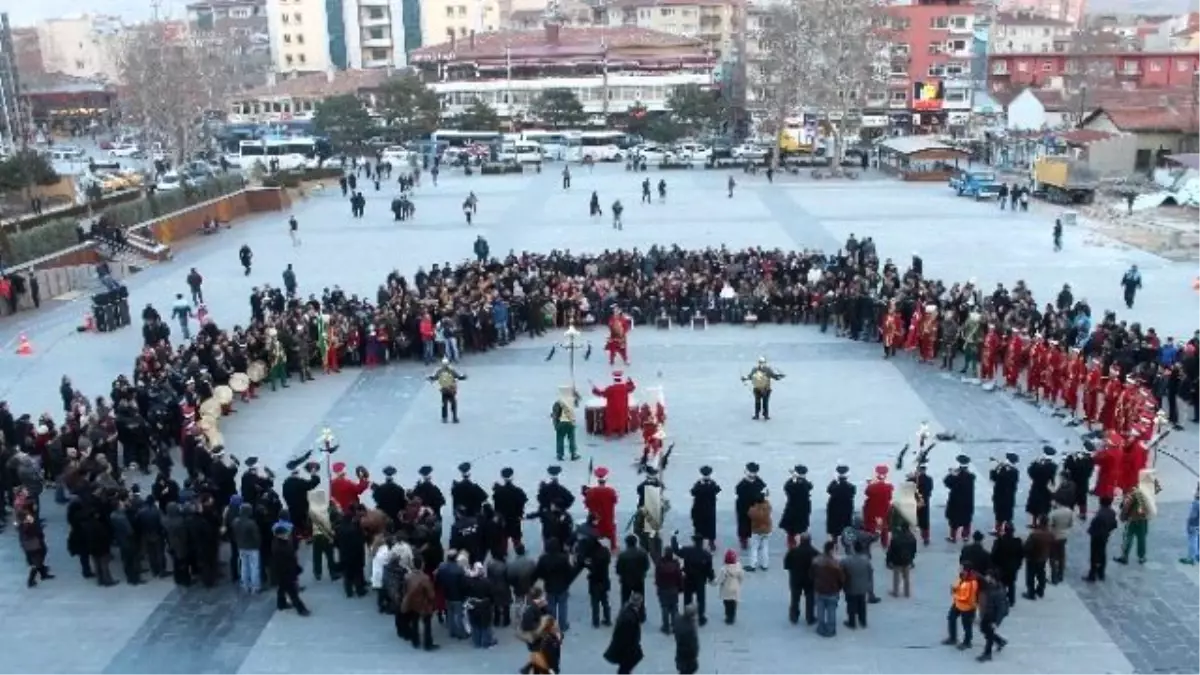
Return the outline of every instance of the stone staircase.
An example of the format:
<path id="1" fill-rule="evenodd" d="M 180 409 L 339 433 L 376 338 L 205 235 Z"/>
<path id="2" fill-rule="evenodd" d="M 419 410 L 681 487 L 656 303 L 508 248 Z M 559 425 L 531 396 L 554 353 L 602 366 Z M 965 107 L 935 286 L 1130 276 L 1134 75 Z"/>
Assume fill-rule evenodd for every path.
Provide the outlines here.
<path id="1" fill-rule="evenodd" d="M 96 248 L 103 258 L 113 266 L 120 265 L 131 274 L 135 274 L 157 263 L 158 261 L 141 253 L 132 247 L 119 246 L 107 241 L 99 241 Z"/>

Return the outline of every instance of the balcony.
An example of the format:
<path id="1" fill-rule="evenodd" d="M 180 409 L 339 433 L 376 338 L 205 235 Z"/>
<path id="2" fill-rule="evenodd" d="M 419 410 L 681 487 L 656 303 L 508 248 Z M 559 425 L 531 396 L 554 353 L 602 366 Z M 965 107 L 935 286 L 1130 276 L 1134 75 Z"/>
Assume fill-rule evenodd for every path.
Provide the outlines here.
<path id="1" fill-rule="evenodd" d="M 359 7 L 390 7 L 390 0 L 357 0 Z"/>
<path id="2" fill-rule="evenodd" d="M 908 109 L 908 102 L 907 98 L 903 99 L 893 99 L 889 100 L 888 107 L 892 109 L 904 110 Z"/>
<path id="3" fill-rule="evenodd" d="M 372 59 L 362 61 L 362 67 L 365 69 L 386 68 L 394 65 L 391 60 L 387 59 Z"/>
<path id="4" fill-rule="evenodd" d="M 365 16 L 361 17 L 359 22 L 362 27 L 373 27 L 390 26 L 391 22 L 391 18 L 386 13 L 379 17 L 375 17 Z"/>
<path id="5" fill-rule="evenodd" d="M 361 46 L 364 48 L 391 48 L 393 45 L 393 40 L 389 37 L 383 37 L 381 38 L 364 38 L 361 42 Z"/>

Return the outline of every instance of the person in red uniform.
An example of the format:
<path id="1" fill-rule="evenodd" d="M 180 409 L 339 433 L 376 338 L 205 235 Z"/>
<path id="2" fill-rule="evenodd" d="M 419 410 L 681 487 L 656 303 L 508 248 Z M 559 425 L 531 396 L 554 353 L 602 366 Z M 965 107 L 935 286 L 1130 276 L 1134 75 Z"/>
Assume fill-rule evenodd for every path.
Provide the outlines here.
<path id="1" fill-rule="evenodd" d="M 1113 498 L 1118 485 L 1121 468 L 1120 464 L 1124 446 L 1124 440 L 1117 434 L 1109 432 L 1105 436 L 1104 447 L 1093 454 L 1093 459 L 1096 470 L 1096 480 L 1093 492 L 1098 498 Z"/>
<path id="2" fill-rule="evenodd" d="M 890 533 L 886 521 L 892 502 L 894 487 L 887 479 L 888 473 L 888 467 L 882 464 L 875 467 L 875 477 L 869 483 L 864 492 L 863 514 L 864 526 L 867 531 L 879 534 L 882 546 L 886 548 L 890 539 Z"/>
<path id="3" fill-rule="evenodd" d="M 1099 397 L 1103 387 L 1101 364 L 1098 359 L 1092 359 L 1087 371 L 1084 383 L 1083 408 L 1084 416 L 1089 427 L 1098 421 L 1099 405 Z"/>
<path id="4" fill-rule="evenodd" d="M 1063 405 L 1072 419 L 1077 417 L 1079 389 L 1086 372 L 1086 365 L 1078 349 L 1074 349 L 1065 359 L 1063 385 L 1061 390 Z"/>
<path id="5" fill-rule="evenodd" d="M 605 411 L 604 436 L 619 437 L 629 432 L 629 396 L 636 388 L 634 381 L 624 377 L 623 371 L 613 371 L 613 383 L 602 389 L 593 385 L 593 395 L 603 397 L 606 402 Z"/>
<path id="6" fill-rule="evenodd" d="M 980 367 L 980 375 L 982 380 L 986 382 L 994 379 L 996 374 L 997 359 L 1001 341 L 1000 336 L 994 325 L 989 325 L 987 333 L 984 339 L 981 352 Z"/>
<path id="7" fill-rule="evenodd" d="M 939 326 L 938 313 L 936 305 L 927 305 L 925 310 L 921 325 L 920 344 L 920 361 L 929 363 L 933 361 L 936 353 L 938 330 Z"/>
<path id="8" fill-rule="evenodd" d="M 1037 399 L 1039 395 L 1040 385 L 1044 376 L 1046 364 L 1045 362 L 1046 346 L 1043 336 L 1037 335 L 1029 349 L 1028 362 L 1028 368 L 1026 374 L 1026 394 Z"/>
<path id="9" fill-rule="evenodd" d="M 1021 369 L 1025 346 L 1019 331 L 1013 331 L 1009 339 L 1004 358 L 1004 378 L 1006 388 L 1016 390 Z"/>
<path id="10" fill-rule="evenodd" d="M 611 548 L 614 552 L 618 550 L 615 515 L 615 507 L 619 500 L 618 492 L 606 483 L 609 471 L 606 467 L 600 466 L 593 471 L 598 483 L 594 486 L 585 486 L 581 489 L 586 510 L 595 518 L 598 537 L 609 540 Z"/>
<path id="11" fill-rule="evenodd" d="M 1114 364 L 1110 367 L 1108 376 L 1104 381 L 1104 386 L 1103 390 L 1104 396 L 1100 419 L 1103 427 L 1106 431 L 1116 430 L 1116 412 L 1122 389 L 1120 368 Z"/>
<path id="12" fill-rule="evenodd" d="M 1118 484 L 1123 493 L 1127 494 L 1137 487 L 1140 471 L 1146 468 L 1149 454 L 1146 444 L 1137 437 L 1131 437 L 1126 442 L 1124 451 L 1121 457 L 1120 478 Z"/>
<path id="13" fill-rule="evenodd" d="M 1117 426 L 1117 430 L 1122 433 L 1129 433 L 1140 415 L 1141 395 L 1141 388 L 1132 377 L 1127 375 L 1124 380 L 1118 402 L 1115 422 Z"/>
<path id="14" fill-rule="evenodd" d="M 331 320 L 327 323 L 326 330 L 326 343 L 325 352 L 323 356 L 323 367 L 325 373 L 340 373 L 339 352 L 341 346 L 340 333 L 340 329 L 336 321 Z"/>
<path id="15" fill-rule="evenodd" d="M 895 355 L 897 348 L 904 343 L 904 329 L 902 317 L 897 309 L 894 299 L 890 304 L 881 328 L 885 359 Z"/>
<path id="16" fill-rule="evenodd" d="M 1045 359 L 1047 366 L 1041 382 L 1042 399 L 1051 405 L 1057 405 L 1059 395 L 1063 388 L 1066 375 L 1066 355 L 1057 340 L 1051 340 L 1047 349 Z"/>
<path id="17" fill-rule="evenodd" d="M 618 308 L 614 308 L 613 315 L 609 321 L 610 334 L 604 349 L 609 353 L 609 366 L 614 365 L 616 358 L 619 354 L 624 365 L 628 366 L 627 347 L 627 336 L 632 327 L 632 321 Z"/>
<path id="18" fill-rule="evenodd" d="M 917 349 L 921 332 L 921 327 L 923 323 L 923 307 L 918 303 L 910 319 L 909 326 L 904 338 L 903 347 L 905 351 L 912 351 Z"/>
<path id="19" fill-rule="evenodd" d="M 360 471 L 357 482 L 347 477 L 345 473 L 346 465 L 342 462 L 335 462 L 331 468 L 334 475 L 330 483 L 330 498 L 343 512 L 359 504 L 360 497 L 370 486 L 369 476 L 365 475 L 365 470 Z"/>

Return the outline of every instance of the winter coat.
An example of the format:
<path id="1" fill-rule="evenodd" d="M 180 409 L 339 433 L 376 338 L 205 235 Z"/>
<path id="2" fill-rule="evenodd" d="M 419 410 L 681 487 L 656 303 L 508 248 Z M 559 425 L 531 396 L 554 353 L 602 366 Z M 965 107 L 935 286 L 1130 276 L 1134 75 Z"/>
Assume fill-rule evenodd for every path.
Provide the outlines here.
<path id="1" fill-rule="evenodd" d="M 845 577 L 844 593 L 848 596 L 867 595 L 872 587 L 873 568 L 870 560 L 865 554 L 857 553 L 846 557 L 842 560 L 841 564 Z"/>
<path id="2" fill-rule="evenodd" d="M 674 631 L 676 651 L 675 658 L 676 667 L 679 672 L 694 672 L 698 670 L 699 644 L 697 626 L 694 618 L 681 618 L 675 624 Z"/>
<path id="3" fill-rule="evenodd" d="M 230 539 L 240 551 L 255 551 L 260 550 L 262 543 L 261 531 L 258 523 L 254 516 L 254 510 L 252 505 L 244 502 L 239 508 L 238 514 L 232 521 L 230 528 Z"/>
<path id="4" fill-rule="evenodd" d="M 455 560 L 446 560 L 435 570 L 434 579 L 438 588 L 447 602 L 462 602 L 465 597 L 465 571 Z"/>
<path id="5" fill-rule="evenodd" d="M 513 593 L 507 577 L 507 566 L 503 559 L 492 559 L 486 565 L 486 577 L 491 585 L 493 602 L 498 606 L 507 606 L 513 602 Z"/>
<path id="6" fill-rule="evenodd" d="M 393 550 L 385 545 L 380 545 L 374 555 L 372 561 L 370 582 L 373 589 L 383 589 L 385 580 L 386 568 L 393 556 Z"/>
<path id="7" fill-rule="evenodd" d="M 714 582 L 719 588 L 720 599 L 723 601 L 727 600 L 738 601 L 740 598 L 741 587 L 745 577 L 745 573 L 740 564 L 735 562 L 723 565 Z"/>
<path id="8" fill-rule="evenodd" d="M 403 599 L 401 603 L 401 612 L 412 613 L 422 616 L 429 616 L 433 614 L 436 608 L 436 595 L 433 583 L 429 577 L 424 571 L 418 569 L 410 571 L 405 580 Z"/>
<path id="9" fill-rule="evenodd" d="M 521 598 L 525 597 L 534 583 L 533 578 L 536 567 L 536 562 L 528 557 L 524 556 L 519 556 L 507 564 L 506 576 L 514 597 Z"/>
<path id="10" fill-rule="evenodd" d="M 561 551 L 551 551 L 540 556 L 537 562 L 534 573 L 534 581 L 541 580 L 547 594 L 555 595 L 567 592 L 575 576 L 575 570 L 568 555 Z"/>
<path id="11" fill-rule="evenodd" d="M 277 583 L 293 583 L 297 580 L 300 570 L 296 556 L 296 551 L 289 536 L 274 537 L 272 544 L 271 557 L 271 576 Z"/>
<path id="12" fill-rule="evenodd" d="M 750 526 L 752 534 L 759 535 L 769 535 L 772 531 L 772 511 L 770 502 L 764 499 L 760 502 L 749 509 Z"/>
<path id="13" fill-rule="evenodd" d="M 618 554 L 615 569 L 620 584 L 635 587 L 643 585 L 651 567 L 651 560 L 648 554 L 640 548 L 628 548 Z"/>
<path id="14" fill-rule="evenodd" d="M 915 536 L 908 527 L 897 529 L 892 535 L 886 554 L 885 560 L 888 568 L 900 568 L 909 567 L 914 563 L 917 550 L 917 541 Z"/>
<path id="15" fill-rule="evenodd" d="M 189 540 L 183 514 L 178 503 L 171 503 L 167 505 L 166 514 L 163 519 L 163 527 L 168 545 L 173 555 L 178 558 L 185 559 L 189 557 L 192 551 Z"/>
<path id="16" fill-rule="evenodd" d="M 819 552 L 812 545 L 810 541 L 805 541 L 788 551 L 785 555 L 783 564 L 789 575 L 789 588 L 798 589 L 810 586 L 812 582 L 811 572 L 812 564 Z"/>
<path id="17" fill-rule="evenodd" d="M 616 619 L 610 643 L 603 655 L 606 661 L 615 664 L 633 666 L 641 662 L 644 657 L 641 642 L 641 623 L 639 613 L 632 606 L 625 606 L 619 612 Z"/>

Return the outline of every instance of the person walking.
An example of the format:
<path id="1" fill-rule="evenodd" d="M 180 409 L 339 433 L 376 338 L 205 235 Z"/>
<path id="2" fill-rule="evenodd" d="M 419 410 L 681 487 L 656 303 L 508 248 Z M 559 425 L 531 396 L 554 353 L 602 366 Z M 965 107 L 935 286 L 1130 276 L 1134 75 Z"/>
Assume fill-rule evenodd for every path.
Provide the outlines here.
<path id="1" fill-rule="evenodd" d="M 1053 229 L 1053 247 L 1055 252 L 1060 252 L 1062 249 L 1062 244 L 1063 228 L 1061 219 L 1056 219 Z"/>
<path id="2" fill-rule="evenodd" d="M 1146 539 L 1148 534 L 1149 514 L 1144 497 L 1139 489 L 1135 488 L 1125 493 L 1121 505 L 1120 518 L 1125 524 L 1121 555 L 1114 560 L 1121 564 L 1128 564 L 1130 550 L 1136 541 L 1136 548 L 1139 564 L 1144 564 L 1146 560 Z"/>
<path id="3" fill-rule="evenodd" d="M 632 595 L 636 593 L 644 597 L 646 578 L 651 568 L 651 560 L 647 552 L 639 547 L 637 536 L 630 534 L 625 537 L 625 550 L 618 554 L 615 569 L 619 585 L 621 606 L 627 606 Z M 640 602 L 637 606 L 640 612 L 640 621 L 645 622 L 644 607 Z"/>
<path id="4" fill-rule="evenodd" d="M 1075 521 L 1075 513 L 1072 504 L 1066 504 L 1058 502 L 1048 516 L 1048 528 L 1053 537 L 1049 559 L 1050 583 L 1055 586 L 1064 580 L 1067 551 L 1067 540 Z"/>
<path id="5" fill-rule="evenodd" d="M 644 611 L 642 606 L 643 596 L 639 593 L 632 593 L 618 614 L 610 642 L 603 655 L 604 659 L 618 667 L 618 675 L 633 673 L 635 668 L 644 658 L 641 642 L 641 624 Z"/>
<path id="6" fill-rule="evenodd" d="M 1024 546 L 1025 560 L 1025 579 L 1026 591 L 1022 596 L 1029 600 L 1034 600 L 1044 597 L 1047 579 L 1046 570 L 1054 540 L 1052 534 L 1046 529 L 1046 516 L 1036 516 L 1034 523 L 1034 528 L 1026 538 Z"/>
<path id="7" fill-rule="evenodd" d="M 994 571 L 990 571 L 984 578 L 979 612 L 980 626 L 980 633 L 984 636 L 985 642 L 984 651 L 977 657 L 977 661 L 982 662 L 990 661 L 993 657 L 993 647 L 997 653 L 1003 650 L 1008 641 L 997 633 L 996 629 L 1007 615 L 1009 608 L 1007 593 L 1003 583 L 994 575 Z"/>
<path id="8" fill-rule="evenodd" d="M 288 224 L 289 236 L 293 247 L 300 246 L 301 242 L 298 232 L 298 222 L 294 215 L 289 218 Z"/>
<path id="9" fill-rule="evenodd" d="M 992 566 L 996 569 L 998 579 L 1005 586 L 1008 604 L 1010 608 L 1015 604 L 1016 592 L 1016 581 L 1024 560 L 1025 553 L 1023 540 L 1015 535 L 1013 526 L 1011 522 L 1001 523 L 1000 534 L 993 544 L 990 556 Z"/>
<path id="10" fill-rule="evenodd" d="M 744 580 L 745 572 L 739 562 L 737 552 L 730 548 L 725 554 L 724 563 L 713 583 L 719 588 L 719 592 L 724 608 L 725 624 L 730 625 L 735 623 L 742 584 Z"/>
<path id="11" fill-rule="evenodd" d="M 310 612 L 299 595 L 298 581 L 300 570 L 293 542 L 293 528 L 282 522 L 273 527 L 272 532 L 274 539 L 272 543 L 271 577 L 277 586 L 276 604 L 279 611 L 294 608 L 301 617 L 309 616 Z"/>
<path id="12" fill-rule="evenodd" d="M 698 635 L 696 606 L 690 605 L 685 605 L 675 628 L 675 662 L 677 671 L 682 675 L 692 675 L 699 670 L 698 658 L 700 649 Z"/>
<path id="13" fill-rule="evenodd" d="M 958 649 L 964 651 L 971 648 L 973 633 L 973 626 L 978 605 L 979 589 L 978 577 L 971 569 L 964 566 L 960 570 L 959 576 L 951 586 L 952 602 L 947 617 L 948 636 L 941 644 L 948 645 L 958 645 Z M 958 627 L 961 622 L 963 633 L 963 642 L 958 643 Z"/>
<path id="14" fill-rule="evenodd" d="M 812 570 L 813 588 L 816 598 L 817 620 L 816 632 L 823 637 L 834 637 L 836 633 L 836 617 L 839 596 L 845 585 L 845 574 L 836 557 L 836 541 L 828 541 L 823 545 L 822 554 L 814 561 Z"/>
<path id="15" fill-rule="evenodd" d="M 655 583 L 661 614 L 661 631 L 668 635 L 672 634 L 678 617 L 680 596 L 683 585 L 683 570 L 672 549 L 668 548 L 663 553 L 661 558 L 655 567 Z"/>
<path id="16" fill-rule="evenodd" d="M 203 278 L 194 266 L 186 277 L 186 281 L 191 293 L 192 304 L 198 305 L 204 303 L 202 287 Z"/>

